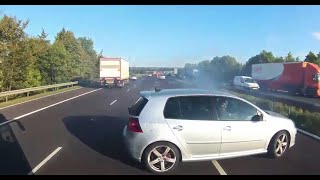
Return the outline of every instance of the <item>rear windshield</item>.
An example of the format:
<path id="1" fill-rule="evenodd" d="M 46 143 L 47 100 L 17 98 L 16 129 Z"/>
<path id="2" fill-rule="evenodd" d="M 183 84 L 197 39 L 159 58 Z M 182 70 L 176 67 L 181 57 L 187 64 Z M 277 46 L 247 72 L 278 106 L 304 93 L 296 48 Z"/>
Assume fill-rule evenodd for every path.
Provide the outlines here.
<path id="1" fill-rule="evenodd" d="M 129 114 L 133 116 L 139 116 L 141 112 L 147 103 L 149 101 L 146 98 L 142 97 L 140 97 L 137 101 L 129 110 Z"/>

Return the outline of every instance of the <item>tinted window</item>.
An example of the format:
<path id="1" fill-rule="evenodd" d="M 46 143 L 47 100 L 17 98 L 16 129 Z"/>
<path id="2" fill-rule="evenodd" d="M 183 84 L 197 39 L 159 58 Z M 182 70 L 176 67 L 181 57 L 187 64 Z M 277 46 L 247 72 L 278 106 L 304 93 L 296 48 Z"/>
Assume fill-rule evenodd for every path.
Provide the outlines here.
<path id="1" fill-rule="evenodd" d="M 179 98 L 169 98 L 165 106 L 164 113 L 164 117 L 170 119 L 179 119 L 181 118 L 181 114 L 179 104 Z"/>
<path id="2" fill-rule="evenodd" d="M 250 121 L 254 115 L 257 115 L 257 109 L 245 102 L 237 99 L 231 98 L 219 97 L 217 98 L 216 99 L 216 109 L 220 120 L 233 120 L 246 121 Z"/>
<path id="3" fill-rule="evenodd" d="M 135 116 L 139 116 L 141 112 L 147 103 L 149 101 L 146 98 L 140 97 L 137 101 L 129 110 L 129 114 Z"/>
<path id="4" fill-rule="evenodd" d="M 212 98 L 203 96 L 199 96 L 197 97 L 180 97 L 180 105 L 181 115 L 181 119 L 198 120 L 210 120 L 214 119 L 213 114 Z"/>

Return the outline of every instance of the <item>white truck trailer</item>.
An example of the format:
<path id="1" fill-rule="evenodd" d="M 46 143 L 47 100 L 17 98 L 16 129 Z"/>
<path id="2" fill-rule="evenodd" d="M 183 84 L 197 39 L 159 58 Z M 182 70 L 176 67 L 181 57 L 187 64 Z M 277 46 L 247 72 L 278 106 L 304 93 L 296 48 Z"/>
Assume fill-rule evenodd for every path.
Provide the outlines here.
<path id="1" fill-rule="evenodd" d="M 129 62 L 125 60 L 122 58 L 108 58 L 102 57 L 104 58 L 100 58 L 100 82 L 102 86 L 111 86 L 122 87 L 127 83 L 129 82 Z"/>

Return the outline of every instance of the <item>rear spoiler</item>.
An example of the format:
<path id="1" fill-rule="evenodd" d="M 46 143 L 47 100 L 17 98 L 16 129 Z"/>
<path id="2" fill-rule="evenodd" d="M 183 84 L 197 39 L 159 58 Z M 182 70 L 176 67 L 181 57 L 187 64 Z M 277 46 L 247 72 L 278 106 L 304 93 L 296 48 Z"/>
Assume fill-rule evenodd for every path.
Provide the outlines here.
<path id="1" fill-rule="evenodd" d="M 151 91 L 142 91 L 141 90 L 140 95 L 148 100 L 151 98 Z"/>

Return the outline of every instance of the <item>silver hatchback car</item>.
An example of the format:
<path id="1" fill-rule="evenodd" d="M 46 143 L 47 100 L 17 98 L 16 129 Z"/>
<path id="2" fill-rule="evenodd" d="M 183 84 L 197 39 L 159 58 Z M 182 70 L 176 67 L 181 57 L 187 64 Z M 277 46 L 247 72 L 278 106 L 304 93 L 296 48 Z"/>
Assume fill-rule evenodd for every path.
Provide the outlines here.
<path id="1" fill-rule="evenodd" d="M 130 155 L 136 160 L 143 163 L 148 170 L 155 173 L 161 173 L 173 171 L 181 162 L 192 161 L 202 161 L 223 159 L 265 153 L 275 158 L 282 156 L 291 147 L 295 144 L 295 139 L 297 130 L 293 121 L 277 113 L 263 110 L 251 103 L 234 95 L 220 91 L 213 91 L 197 89 L 165 89 L 167 90 L 147 91 L 140 92 L 141 96 L 135 104 L 129 108 L 129 112 L 130 116 L 128 122 L 123 131 L 124 140 Z"/>

